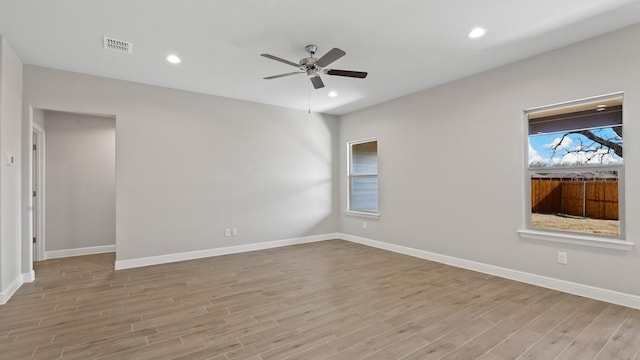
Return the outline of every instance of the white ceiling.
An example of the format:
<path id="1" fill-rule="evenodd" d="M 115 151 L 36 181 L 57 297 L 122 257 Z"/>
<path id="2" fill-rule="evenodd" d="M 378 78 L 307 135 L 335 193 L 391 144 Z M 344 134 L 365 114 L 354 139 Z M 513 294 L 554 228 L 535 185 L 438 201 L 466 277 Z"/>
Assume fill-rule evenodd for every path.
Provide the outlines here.
<path id="1" fill-rule="evenodd" d="M 636 23 L 640 23 L 640 0 L 326 0 L 318 2 L 281 0 L 0 0 L 0 31 L 24 62 L 30 64 L 305 110 L 310 102 L 312 111 L 339 114 L 346 113 L 502 65 Z M 326 87 L 318 90 L 310 89 L 308 77 L 301 75 L 271 80 L 261 78 L 296 70 L 288 65 L 261 57 L 260 53 L 268 53 L 296 62 L 307 55 L 303 47 L 308 44 L 318 45 L 318 58 L 333 47 L 344 49 L 348 54 L 332 64 L 331 68 L 370 72 L 365 80 L 328 76 L 323 77 Z M 103 35 L 134 43 L 132 55 L 105 50 L 102 46 Z M 472 41 L 466 35 L 475 25 L 488 28 L 487 36 Z M 179 65 L 169 65 L 164 58 L 170 53 L 177 53 L 184 61 Z M 335 99 L 326 96 L 332 89 L 340 94 Z"/>

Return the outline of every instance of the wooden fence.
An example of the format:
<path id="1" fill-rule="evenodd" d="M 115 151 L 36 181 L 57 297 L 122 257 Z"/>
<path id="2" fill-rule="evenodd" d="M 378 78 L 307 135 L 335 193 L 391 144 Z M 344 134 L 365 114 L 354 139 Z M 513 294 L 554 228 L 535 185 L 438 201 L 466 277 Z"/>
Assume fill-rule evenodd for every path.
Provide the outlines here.
<path id="1" fill-rule="evenodd" d="M 551 179 L 531 179 L 532 213 L 557 213 L 585 217 L 594 219 L 619 220 L 618 205 L 618 181 L 614 179 L 600 180 L 573 180 Z"/>

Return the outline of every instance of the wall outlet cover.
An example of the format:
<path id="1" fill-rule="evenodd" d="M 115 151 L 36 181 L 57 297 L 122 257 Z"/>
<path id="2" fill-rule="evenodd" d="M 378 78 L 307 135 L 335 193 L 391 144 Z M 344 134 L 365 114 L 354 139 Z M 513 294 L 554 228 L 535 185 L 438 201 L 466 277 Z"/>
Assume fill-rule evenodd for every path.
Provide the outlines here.
<path id="1" fill-rule="evenodd" d="M 557 262 L 560 264 L 567 265 L 568 263 L 568 256 L 566 252 L 558 252 L 557 255 Z"/>

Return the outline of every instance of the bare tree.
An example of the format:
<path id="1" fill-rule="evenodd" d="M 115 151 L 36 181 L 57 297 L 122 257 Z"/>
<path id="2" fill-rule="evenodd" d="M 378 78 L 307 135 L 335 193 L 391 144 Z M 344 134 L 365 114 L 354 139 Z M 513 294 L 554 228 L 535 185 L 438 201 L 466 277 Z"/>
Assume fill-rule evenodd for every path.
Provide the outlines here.
<path id="1" fill-rule="evenodd" d="M 623 157 L 622 131 L 622 127 L 618 126 L 609 128 L 615 133 L 613 134 L 601 131 L 601 129 L 581 130 L 571 131 L 564 134 L 559 141 L 550 146 L 551 153 L 554 158 L 560 151 L 562 156 L 573 153 L 577 154 L 579 153 L 585 155 L 585 162 L 589 162 L 595 159 L 602 163 L 606 157 L 614 154 L 621 158 Z M 565 139 L 575 134 L 582 136 L 571 139 L 579 141 L 579 145 L 570 149 L 566 148 L 562 145 Z"/>

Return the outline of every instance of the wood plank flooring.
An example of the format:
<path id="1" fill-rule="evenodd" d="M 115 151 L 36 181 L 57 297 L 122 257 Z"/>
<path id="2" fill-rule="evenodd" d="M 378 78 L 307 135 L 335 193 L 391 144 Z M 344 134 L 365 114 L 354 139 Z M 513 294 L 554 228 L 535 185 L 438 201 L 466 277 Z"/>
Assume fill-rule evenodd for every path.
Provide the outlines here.
<path id="1" fill-rule="evenodd" d="M 0 307 L 0 359 L 168 359 L 255 360 L 292 359 L 316 360 L 397 359 L 471 359 L 494 360 L 517 359 L 640 359 L 640 311 L 490 276 L 342 241 L 336 240 L 114 272 L 114 254 L 107 254 L 52 260 L 36 263 L 36 281 L 22 287 L 6 305 Z"/>

